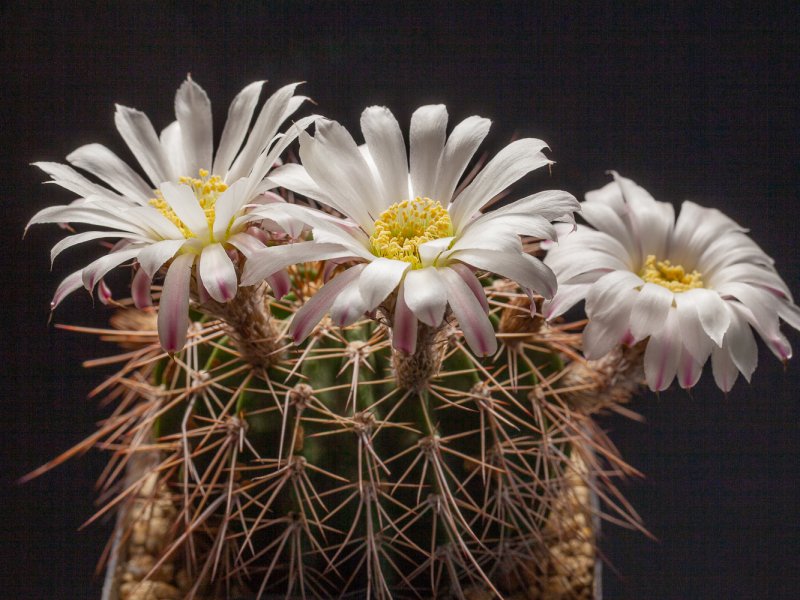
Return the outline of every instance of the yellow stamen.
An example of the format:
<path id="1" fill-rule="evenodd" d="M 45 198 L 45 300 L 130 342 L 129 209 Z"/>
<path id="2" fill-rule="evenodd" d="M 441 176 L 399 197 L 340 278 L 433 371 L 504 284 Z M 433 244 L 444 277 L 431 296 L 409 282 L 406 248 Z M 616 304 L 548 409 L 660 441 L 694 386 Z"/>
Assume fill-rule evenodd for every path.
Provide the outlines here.
<path id="1" fill-rule="evenodd" d="M 452 223 L 448 212 L 438 201 L 418 197 L 414 200 L 404 200 L 387 208 L 375 222 L 375 230 L 370 238 L 372 250 L 375 255 L 411 263 L 414 269 L 422 267 L 418 249 L 423 243 L 453 235 Z"/>
<path id="2" fill-rule="evenodd" d="M 701 273 L 694 269 L 691 273 L 687 273 L 684 267 L 680 265 L 672 265 L 669 260 L 657 261 L 655 255 L 648 255 L 644 265 L 640 272 L 640 276 L 644 281 L 660 285 L 674 292 L 684 292 L 692 289 L 704 287 Z"/>
<path id="3" fill-rule="evenodd" d="M 215 204 L 220 194 L 229 188 L 218 175 L 209 177 L 209 172 L 205 169 L 199 169 L 199 178 L 195 178 L 183 176 L 179 178 L 179 183 L 189 185 L 192 189 L 206 217 L 210 231 L 212 230 L 215 217 Z M 178 217 L 174 211 L 165 200 L 161 191 L 157 189 L 155 193 L 156 197 L 149 200 L 149 204 L 157 209 L 167 218 L 179 228 L 186 238 L 198 237 Z"/>

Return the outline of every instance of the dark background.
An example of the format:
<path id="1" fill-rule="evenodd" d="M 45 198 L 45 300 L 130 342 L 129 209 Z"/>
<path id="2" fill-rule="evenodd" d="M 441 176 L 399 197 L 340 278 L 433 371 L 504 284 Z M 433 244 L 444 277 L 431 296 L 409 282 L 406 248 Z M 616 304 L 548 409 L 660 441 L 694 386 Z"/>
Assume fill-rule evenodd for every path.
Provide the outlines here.
<path id="1" fill-rule="evenodd" d="M 269 78 L 270 90 L 301 79 L 321 112 L 356 130 L 361 109 L 376 102 L 391 107 L 406 128 L 412 109 L 429 102 L 446 102 L 453 122 L 475 113 L 495 122 L 486 149 L 496 151 L 516 133 L 548 140 L 556 166 L 528 182 L 534 188 L 563 188 L 579 196 L 606 183 L 610 167 L 638 181 L 659 199 L 677 202 L 687 198 L 721 209 L 751 229 L 752 236 L 772 256 L 791 289 L 800 294 L 800 259 L 796 253 L 800 193 L 798 27 L 797 6 L 760 3 L 756 7 L 731 9 L 719 3 L 632 8 L 533 4 L 406 4 L 276 2 L 214 5 L 196 1 L 180 9 L 162 2 L 80 3 L 65 9 L 61 3 L 6 3 L 0 13 L 2 28 L 2 274 L 3 312 L 2 473 L 0 478 L 3 598 L 98 598 L 100 579 L 91 574 L 108 530 L 103 524 L 76 531 L 93 510 L 93 483 L 102 467 L 102 456 L 93 452 L 21 487 L 14 480 L 89 434 L 104 412 L 86 395 L 104 373 L 82 371 L 80 362 L 110 351 L 90 338 L 48 327 L 48 302 L 59 281 L 92 254 L 73 249 L 49 272 L 48 250 L 61 235 L 56 227 L 37 227 L 21 240 L 24 224 L 36 210 L 72 198 L 55 187 L 39 185 L 45 177 L 28 163 L 38 160 L 60 161 L 80 144 L 99 141 L 130 159 L 112 124 L 114 102 L 145 110 L 158 130 L 171 121 L 173 94 L 188 72 L 208 91 L 218 128 L 234 95 L 251 80 Z M 616 572 L 606 567 L 605 598 L 797 598 L 800 587 L 800 409 L 797 398 L 800 368 L 796 361 L 783 368 L 762 344 L 760 365 L 751 386 L 741 380 L 727 397 L 715 387 L 709 371 L 691 395 L 679 390 L 641 396 L 633 406 L 648 419 L 644 424 L 613 417 L 603 421 L 626 458 L 647 476 L 622 485 L 657 540 L 606 525 L 601 545 Z M 77 291 L 55 314 L 58 323 L 104 324 L 108 313 Z M 800 336 L 793 330 L 788 337 L 798 347 Z"/>

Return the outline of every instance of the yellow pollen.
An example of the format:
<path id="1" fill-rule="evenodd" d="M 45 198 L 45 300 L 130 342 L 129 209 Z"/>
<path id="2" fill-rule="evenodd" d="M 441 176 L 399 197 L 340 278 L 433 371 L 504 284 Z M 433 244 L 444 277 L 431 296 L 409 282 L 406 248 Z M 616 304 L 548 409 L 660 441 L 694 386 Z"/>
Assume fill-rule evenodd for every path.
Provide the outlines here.
<path id="1" fill-rule="evenodd" d="M 418 197 L 413 200 L 406 200 L 393 204 L 383 212 L 375 222 L 375 229 L 370 238 L 372 250 L 375 255 L 411 263 L 414 269 L 422 267 L 418 249 L 423 243 L 453 235 L 452 223 L 448 212 L 438 201 Z"/>
<path id="2" fill-rule="evenodd" d="M 691 273 L 687 273 L 684 267 L 680 265 L 672 265 L 669 260 L 657 261 L 655 255 L 648 255 L 644 265 L 640 273 L 640 277 L 646 282 L 654 283 L 666 288 L 674 292 L 684 292 L 692 289 L 704 287 L 701 273 L 694 269 Z"/>
<path id="3" fill-rule="evenodd" d="M 189 185 L 192 189 L 206 217 L 210 231 L 212 231 L 215 217 L 215 204 L 220 194 L 225 191 L 228 187 L 218 175 L 209 176 L 209 171 L 205 169 L 199 169 L 199 178 L 183 176 L 179 178 L 179 183 Z M 157 189 L 154 193 L 156 197 L 149 200 L 149 204 L 154 207 L 179 228 L 186 238 L 198 237 L 181 220 L 165 200 L 161 191 Z"/>

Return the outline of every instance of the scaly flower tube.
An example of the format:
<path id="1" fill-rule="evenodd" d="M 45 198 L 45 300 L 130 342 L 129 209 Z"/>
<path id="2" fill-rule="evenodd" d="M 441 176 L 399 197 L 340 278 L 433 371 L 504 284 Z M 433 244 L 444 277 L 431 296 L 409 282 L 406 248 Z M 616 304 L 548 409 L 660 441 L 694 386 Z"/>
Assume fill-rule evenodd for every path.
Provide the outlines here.
<path id="1" fill-rule="evenodd" d="M 139 266 L 132 283 L 132 294 L 137 307 L 151 306 L 150 288 L 153 277 L 167 264 L 158 318 L 159 337 L 164 350 L 172 353 L 184 347 L 189 321 L 188 306 L 193 285 L 196 296 L 228 303 L 238 292 L 237 270 L 228 253 L 236 249 L 246 256 L 263 246 L 259 234 L 248 233 L 252 221 L 263 217 L 252 217 L 244 211 L 261 191 L 262 181 L 288 144 L 317 117 L 302 118 L 287 134 L 278 134 L 279 126 L 296 111 L 306 98 L 293 95 L 298 83 L 285 86 L 267 99 L 247 136 L 264 82 L 256 82 L 243 89 L 232 102 L 217 152 L 213 154 L 213 134 L 210 102 L 204 90 L 188 77 L 177 92 L 175 102 L 176 120 L 157 135 L 145 113 L 118 105 L 115 117 L 116 127 L 149 179 L 149 183 L 110 150 L 98 144 L 83 145 L 66 158 L 71 164 L 103 181 L 108 187 L 93 182 L 69 165 L 45 162 L 34 163 L 52 177 L 51 181 L 81 196 L 68 205 L 45 208 L 28 223 L 81 223 L 106 228 L 69 235 L 52 248 L 51 259 L 75 244 L 106 238 L 120 240 L 107 254 L 67 277 L 58 288 L 51 304 L 54 309 L 66 295 L 82 286 L 91 291 L 108 271 L 133 259 Z"/>
<path id="2" fill-rule="evenodd" d="M 581 225 L 573 232 L 562 236 L 544 260 L 555 272 L 560 282 L 558 294 L 544 306 L 545 317 L 554 318 L 585 298 L 589 322 L 584 332 L 584 350 L 588 359 L 598 359 L 621 343 L 631 344 L 647 339 L 644 361 L 646 379 L 651 390 L 665 390 L 677 375 L 681 388 L 694 387 L 710 355 L 716 384 L 725 392 L 731 389 L 740 372 L 749 381 L 757 363 L 757 348 L 751 326 L 782 361 L 791 357 L 791 347 L 780 331 L 780 319 L 800 330 L 800 311 L 793 301 L 790 291 L 773 266 L 773 260 L 745 234 L 746 230 L 716 209 L 704 208 L 690 201 L 683 202 L 677 221 L 671 203 L 659 202 L 632 181 L 614 174 L 615 180 L 599 190 L 587 193 L 585 202 L 581 203 L 581 215 L 592 227 Z"/>
<path id="3" fill-rule="evenodd" d="M 358 262 L 330 281 L 298 312 L 291 326 L 296 342 L 306 338 L 328 310 L 335 324 L 346 325 L 390 299 L 394 347 L 411 354 L 415 351 L 418 320 L 434 329 L 441 326 L 448 306 L 456 317 L 469 346 L 480 355 L 492 355 L 497 347 L 484 293 L 473 271 L 486 270 L 512 279 L 528 290 L 549 298 L 556 292 L 556 278 L 542 262 L 523 251 L 520 235 L 554 240 L 553 220 L 571 221 L 579 203 L 568 192 L 550 191 L 529 196 L 486 214 L 480 211 L 488 202 L 526 174 L 551 163 L 542 152 L 547 144 L 537 139 L 519 139 L 503 149 L 457 194 L 457 187 L 467 166 L 491 126 L 489 120 L 474 115 L 459 123 L 447 138 L 447 110 L 441 105 L 419 107 L 412 115 L 408 158 L 401 128 L 387 107 L 368 107 L 362 114 L 361 127 L 366 143 L 361 150 L 346 129 L 334 121 L 317 121 L 315 137 L 300 133 L 300 165 L 286 164 L 271 173 L 268 181 L 316 200 L 346 216 L 347 220 L 322 219 L 315 211 L 278 204 L 258 209 L 263 215 L 286 212 L 306 221 L 313 229 L 313 241 L 287 245 L 272 252 L 257 252 L 244 268 L 243 284 L 258 281 L 288 265 L 311 260 L 350 259 Z"/>

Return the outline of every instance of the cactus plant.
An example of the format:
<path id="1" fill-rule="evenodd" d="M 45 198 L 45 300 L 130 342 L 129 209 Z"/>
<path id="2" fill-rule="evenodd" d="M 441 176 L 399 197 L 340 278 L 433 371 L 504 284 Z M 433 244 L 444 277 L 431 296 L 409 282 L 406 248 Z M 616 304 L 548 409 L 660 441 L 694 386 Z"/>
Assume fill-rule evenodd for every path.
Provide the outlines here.
<path id="1" fill-rule="evenodd" d="M 117 409 L 89 442 L 112 451 L 102 488 L 111 495 L 99 515 L 114 510 L 119 516 L 108 586 L 121 598 L 168 597 L 227 598 L 248 589 L 258 597 L 332 597 L 363 592 L 369 597 L 481 597 L 592 597 L 596 506 L 590 506 L 589 492 L 603 496 L 610 518 L 637 523 L 612 484 L 611 475 L 628 470 L 578 401 L 581 393 L 596 396 L 597 384 L 564 364 L 577 357 L 580 338 L 573 323 L 547 324 L 531 314 L 529 297 L 507 279 L 483 280 L 500 345 L 496 356 L 482 360 L 472 355 L 451 315 L 436 332 L 421 324 L 415 354 L 392 349 L 387 325 L 380 316 L 339 328 L 324 320 L 299 347 L 286 337 L 287 322 L 322 283 L 324 264 L 313 263 L 290 269 L 291 291 L 279 301 L 262 294 L 263 286 L 242 289 L 234 301 L 251 315 L 248 323 L 270 323 L 270 327 L 240 329 L 214 316 L 195 314 L 186 347 L 169 358 L 157 342 L 154 314 L 123 308 L 105 339 L 126 344 L 119 372 L 102 387 L 117 401 Z"/>

